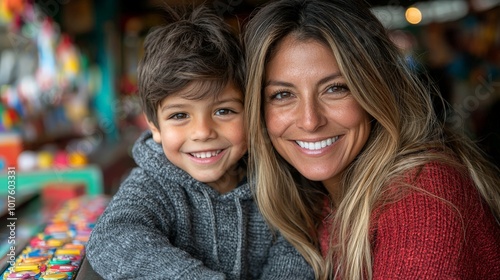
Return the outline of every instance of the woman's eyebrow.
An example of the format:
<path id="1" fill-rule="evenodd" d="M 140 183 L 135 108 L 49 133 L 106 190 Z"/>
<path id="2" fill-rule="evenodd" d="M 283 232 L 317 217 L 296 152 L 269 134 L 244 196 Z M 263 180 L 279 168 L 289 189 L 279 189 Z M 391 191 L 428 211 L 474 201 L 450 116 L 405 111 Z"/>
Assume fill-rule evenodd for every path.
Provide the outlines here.
<path id="1" fill-rule="evenodd" d="M 340 73 L 336 73 L 332 74 L 323 78 L 320 80 L 319 80 L 317 84 L 319 85 L 329 82 L 331 80 L 338 79 L 336 78 L 342 77 L 342 74 Z"/>
<path id="2" fill-rule="evenodd" d="M 289 87 L 293 87 L 293 84 L 291 83 L 280 81 L 270 80 L 265 83 L 264 87 L 271 86 L 280 86 Z"/>
<path id="3" fill-rule="evenodd" d="M 289 87 L 293 87 L 295 86 L 291 83 L 286 82 L 282 81 L 274 80 L 270 80 L 265 83 L 264 87 L 271 86 L 278 86 Z M 332 74 L 327 76 L 319 80 L 317 84 L 320 85 L 326 83 L 331 80 L 341 77 L 342 77 L 342 74 L 340 73 L 334 73 Z"/>

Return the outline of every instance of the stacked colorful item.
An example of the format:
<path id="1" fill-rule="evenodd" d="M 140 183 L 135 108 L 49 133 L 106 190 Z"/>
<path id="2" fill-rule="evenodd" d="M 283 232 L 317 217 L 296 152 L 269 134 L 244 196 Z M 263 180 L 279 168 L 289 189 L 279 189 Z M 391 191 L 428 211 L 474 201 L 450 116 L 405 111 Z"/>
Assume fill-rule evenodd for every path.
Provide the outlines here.
<path id="1" fill-rule="evenodd" d="M 86 196 L 82 196 L 72 199 L 65 203 L 64 205 L 45 226 L 44 230 L 36 236 L 31 239 L 29 244 L 17 257 L 15 262 L 3 272 L 1 279 L 8 280 L 48 280 L 59 279 L 68 280 L 75 279 L 85 254 L 85 247 L 90 235 L 92 229 L 97 219 L 103 212 L 108 202 L 107 197 L 103 196 L 92 197 Z"/>

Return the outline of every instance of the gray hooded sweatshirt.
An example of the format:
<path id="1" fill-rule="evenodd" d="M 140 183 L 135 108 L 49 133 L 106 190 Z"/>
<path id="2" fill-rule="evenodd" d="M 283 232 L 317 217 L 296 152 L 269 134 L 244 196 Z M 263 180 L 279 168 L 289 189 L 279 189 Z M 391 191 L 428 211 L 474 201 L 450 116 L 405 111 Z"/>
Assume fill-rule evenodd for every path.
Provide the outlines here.
<path id="1" fill-rule="evenodd" d="M 254 203 L 250 187 L 244 180 L 236 189 L 224 194 L 220 194 L 209 186 L 192 178 L 189 174 L 168 161 L 160 145 L 154 142 L 150 132 L 145 132 L 136 142 L 133 149 L 133 156 L 138 166 L 132 170 L 128 178 L 124 181 L 93 229 L 87 248 L 86 255 L 93 269 L 105 279 L 262 279 L 277 279 L 296 280 L 315 279 L 312 269 L 296 250 L 278 233 L 273 235 Z"/>

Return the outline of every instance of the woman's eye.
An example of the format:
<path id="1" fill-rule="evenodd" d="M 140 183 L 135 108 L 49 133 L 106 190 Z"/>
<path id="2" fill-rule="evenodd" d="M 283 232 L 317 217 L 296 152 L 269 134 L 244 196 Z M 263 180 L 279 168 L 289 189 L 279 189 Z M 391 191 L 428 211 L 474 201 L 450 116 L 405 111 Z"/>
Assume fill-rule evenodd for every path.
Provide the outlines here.
<path id="1" fill-rule="evenodd" d="M 272 100 L 276 99 L 280 100 L 281 99 L 287 98 L 291 96 L 291 93 L 289 92 L 284 91 L 282 92 L 277 92 L 271 95 L 270 99 Z"/>
<path id="2" fill-rule="evenodd" d="M 218 109 L 215 113 L 215 115 L 227 115 L 235 112 L 229 109 Z"/>
<path id="3" fill-rule="evenodd" d="M 349 92 L 349 88 L 344 84 L 335 84 L 333 85 L 332 85 L 327 88 L 327 92 L 336 93 L 344 93 Z"/>
<path id="4" fill-rule="evenodd" d="M 171 115 L 170 115 L 169 119 L 183 119 L 187 118 L 187 114 L 183 113 L 176 113 Z"/>

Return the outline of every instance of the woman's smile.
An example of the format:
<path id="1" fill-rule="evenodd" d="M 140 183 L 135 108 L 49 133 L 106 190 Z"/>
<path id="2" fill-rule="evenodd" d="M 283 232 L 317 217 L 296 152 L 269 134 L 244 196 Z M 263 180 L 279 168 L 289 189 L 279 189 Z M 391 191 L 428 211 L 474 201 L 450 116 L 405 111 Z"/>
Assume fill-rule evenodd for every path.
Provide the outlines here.
<path id="1" fill-rule="evenodd" d="M 336 180 L 360 152 L 367 140 L 370 132 L 369 116 L 352 95 L 345 79 L 341 73 L 331 49 L 323 44 L 313 40 L 300 40 L 289 34 L 277 47 L 274 55 L 267 64 L 264 94 L 264 105 L 266 125 L 270 139 L 277 152 L 304 176 L 312 181 L 321 181 L 325 184 Z"/>
<path id="2" fill-rule="evenodd" d="M 295 141 L 301 148 L 309 150 L 319 150 L 330 146 L 334 143 L 339 139 L 339 135 L 334 137 L 328 138 L 324 140 L 318 141 L 303 141 L 297 140 Z"/>

